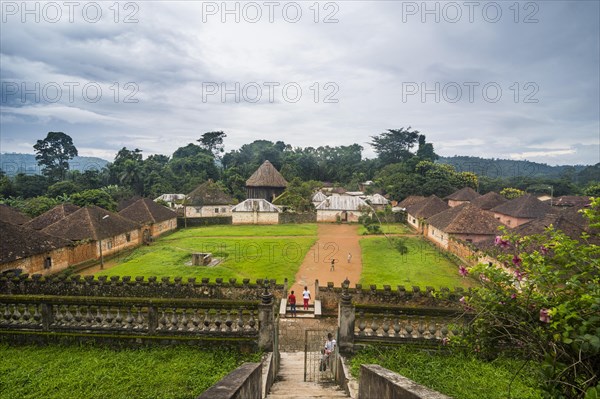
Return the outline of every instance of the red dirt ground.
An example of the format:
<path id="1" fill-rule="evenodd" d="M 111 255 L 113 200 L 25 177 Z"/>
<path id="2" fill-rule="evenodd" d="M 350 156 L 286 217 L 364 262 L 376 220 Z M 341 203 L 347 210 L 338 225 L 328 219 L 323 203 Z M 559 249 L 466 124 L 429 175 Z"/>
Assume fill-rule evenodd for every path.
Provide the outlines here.
<path id="1" fill-rule="evenodd" d="M 338 288 L 347 277 L 352 285 L 358 283 L 362 271 L 361 250 L 359 243 L 358 225 L 338 224 L 318 224 L 318 240 L 308 252 L 295 277 L 295 284 L 288 290 L 295 290 L 296 296 L 300 298 L 305 284 L 313 294 L 315 280 L 319 279 L 319 285 L 324 286 L 331 281 Z M 330 271 L 332 259 L 336 259 L 334 271 Z M 353 256 L 348 264 L 348 252 Z"/>

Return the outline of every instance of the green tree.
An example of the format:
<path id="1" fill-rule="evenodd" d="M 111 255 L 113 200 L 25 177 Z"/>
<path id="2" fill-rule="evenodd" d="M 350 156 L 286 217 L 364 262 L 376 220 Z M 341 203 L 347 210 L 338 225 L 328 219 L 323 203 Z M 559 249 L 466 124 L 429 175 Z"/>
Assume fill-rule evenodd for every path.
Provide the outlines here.
<path id="1" fill-rule="evenodd" d="M 25 198 L 30 198 L 43 195 L 45 194 L 49 184 L 48 178 L 44 176 L 39 175 L 35 175 L 17 174 L 14 179 L 14 190 L 16 195 Z"/>
<path id="2" fill-rule="evenodd" d="M 66 174 L 69 169 L 69 165 L 68 161 L 78 155 L 78 151 L 74 145 L 71 137 L 62 132 L 49 132 L 44 140 L 38 140 L 34 147 L 36 154 L 36 159 L 42 168 L 42 174 L 54 182 L 64 179 Z"/>
<path id="3" fill-rule="evenodd" d="M 203 149 L 207 150 L 212 153 L 215 158 L 220 159 L 221 155 L 224 151 L 224 143 L 223 145 L 224 138 L 228 136 L 222 131 L 212 131 L 210 132 L 204 133 L 198 141 Z"/>
<path id="4" fill-rule="evenodd" d="M 80 191 L 80 187 L 72 181 L 62 181 L 55 183 L 48 187 L 47 191 L 47 195 L 52 198 L 54 198 L 63 195 L 70 195 Z"/>
<path id="5" fill-rule="evenodd" d="M 591 184 L 586 187 L 583 191 L 584 195 L 596 197 L 600 197 L 600 183 L 594 183 L 596 184 Z"/>
<path id="6" fill-rule="evenodd" d="M 389 129 L 377 136 L 372 136 L 371 146 L 373 147 L 379 158 L 384 165 L 406 161 L 415 155 L 411 151 L 419 138 L 419 132 L 415 130 L 411 131 L 411 126 L 406 129 L 402 128 L 398 129 Z"/>
<path id="7" fill-rule="evenodd" d="M 475 266 L 469 273 L 480 277 L 481 284 L 466 300 L 468 306 L 474 309 L 475 318 L 471 326 L 470 334 L 464 342 L 487 356 L 496 356 L 501 348 L 514 348 L 521 352 L 525 359 L 538 363 L 547 398 L 588 398 L 585 394 L 600 383 L 600 276 L 600 248 L 583 237 L 581 243 L 550 227 L 544 234 L 521 237 L 514 234 L 496 238 L 499 253 L 496 257 L 506 266 L 502 268 L 487 264 Z M 591 220 L 600 220 L 600 201 L 596 200 L 587 213 Z"/>
<path id="8" fill-rule="evenodd" d="M 426 135 L 419 135 L 418 140 L 418 148 L 416 154 L 416 156 L 423 160 L 436 161 L 440 157 L 434 152 L 433 143 L 426 143 Z"/>
<path id="9" fill-rule="evenodd" d="M 515 188 L 511 187 L 507 187 L 507 188 L 502 189 L 499 194 L 510 200 L 511 199 L 517 198 L 522 196 L 525 195 L 525 191 Z"/>
<path id="10" fill-rule="evenodd" d="M 42 214 L 51 209 L 58 204 L 58 200 L 44 196 L 40 196 L 31 198 L 24 200 L 20 209 L 22 211 L 31 217 L 36 217 Z"/>
<path id="11" fill-rule="evenodd" d="M 95 205 L 101 207 L 110 211 L 117 211 L 117 202 L 113 198 L 107 191 L 100 189 L 90 189 L 72 195 L 71 199 L 74 204 L 82 207 L 90 205 Z"/>

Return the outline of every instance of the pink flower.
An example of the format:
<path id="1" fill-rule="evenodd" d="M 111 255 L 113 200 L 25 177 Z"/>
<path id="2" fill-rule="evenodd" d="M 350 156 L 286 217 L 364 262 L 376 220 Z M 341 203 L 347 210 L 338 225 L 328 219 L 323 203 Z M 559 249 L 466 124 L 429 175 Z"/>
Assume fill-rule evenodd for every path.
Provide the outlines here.
<path id="1" fill-rule="evenodd" d="M 539 313 L 539 320 L 544 323 L 550 323 L 551 317 L 548 309 L 542 308 Z"/>
<path id="2" fill-rule="evenodd" d="M 500 246 L 502 248 L 508 248 L 510 245 L 508 240 L 504 240 L 501 236 L 496 236 L 495 239 L 495 244 L 496 246 Z"/>
<path id="3" fill-rule="evenodd" d="M 464 304 L 465 302 L 465 298 L 463 295 L 459 300 L 459 302 Z"/>
<path id="4" fill-rule="evenodd" d="M 520 270 L 516 269 L 514 272 L 515 278 L 518 280 L 516 281 L 520 281 L 522 280 L 524 275 Z"/>
<path id="5" fill-rule="evenodd" d="M 463 277 L 467 276 L 468 275 L 468 271 L 467 268 L 462 265 L 460 266 L 459 267 L 459 274 Z"/>
<path id="6" fill-rule="evenodd" d="M 517 296 L 516 293 L 512 293 L 514 294 L 511 294 L 511 299 L 516 299 Z"/>
<path id="7" fill-rule="evenodd" d="M 518 255 L 514 255 L 513 259 L 512 260 L 513 264 L 517 267 L 520 267 L 522 262 L 521 258 L 518 257 Z"/>
<path id="8" fill-rule="evenodd" d="M 450 343 L 450 338 L 446 337 L 445 336 L 442 340 L 442 344 L 444 345 L 448 345 L 449 341 Z"/>
<path id="9" fill-rule="evenodd" d="M 542 245 L 540 248 L 540 253 L 545 256 L 548 252 L 548 249 L 544 246 Z"/>

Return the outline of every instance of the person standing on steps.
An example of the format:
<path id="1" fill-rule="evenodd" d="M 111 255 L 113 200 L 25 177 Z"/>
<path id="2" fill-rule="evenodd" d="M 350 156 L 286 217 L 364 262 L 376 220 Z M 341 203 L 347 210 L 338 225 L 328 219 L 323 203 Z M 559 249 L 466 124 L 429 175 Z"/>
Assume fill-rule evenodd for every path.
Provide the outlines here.
<path id="1" fill-rule="evenodd" d="M 309 300 L 311 299 L 311 295 L 309 290 L 308 290 L 307 286 L 304 286 L 304 290 L 302 295 L 303 297 L 303 308 L 304 310 L 308 310 L 308 308 Z"/>
<path id="2" fill-rule="evenodd" d="M 292 290 L 290 295 L 288 297 L 288 302 L 290 305 L 290 311 L 292 315 L 292 317 L 296 317 L 297 316 L 296 311 L 296 298 L 294 294 L 294 290 Z"/>

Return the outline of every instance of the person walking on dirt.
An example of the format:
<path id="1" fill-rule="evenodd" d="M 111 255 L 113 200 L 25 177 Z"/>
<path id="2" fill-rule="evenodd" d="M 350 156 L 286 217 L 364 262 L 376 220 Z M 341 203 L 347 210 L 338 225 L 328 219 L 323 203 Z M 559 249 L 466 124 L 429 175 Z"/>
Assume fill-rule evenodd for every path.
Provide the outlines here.
<path id="1" fill-rule="evenodd" d="M 310 291 L 308 289 L 306 285 L 304 288 L 304 290 L 302 295 L 303 297 L 303 308 L 304 310 L 308 310 L 308 304 L 311 297 Z"/>
<path id="2" fill-rule="evenodd" d="M 352 255 L 349 251 L 347 257 L 347 262 L 350 263 L 351 263 Z"/>
<path id="3" fill-rule="evenodd" d="M 336 259 L 332 259 L 331 262 L 330 271 L 334 271 Z"/>
<path id="4" fill-rule="evenodd" d="M 294 291 L 292 290 L 290 295 L 288 297 L 288 302 L 290 305 L 290 311 L 292 315 L 292 317 L 296 317 L 296 298 L 294 294 Z"/>

